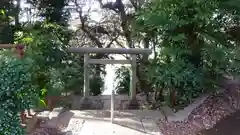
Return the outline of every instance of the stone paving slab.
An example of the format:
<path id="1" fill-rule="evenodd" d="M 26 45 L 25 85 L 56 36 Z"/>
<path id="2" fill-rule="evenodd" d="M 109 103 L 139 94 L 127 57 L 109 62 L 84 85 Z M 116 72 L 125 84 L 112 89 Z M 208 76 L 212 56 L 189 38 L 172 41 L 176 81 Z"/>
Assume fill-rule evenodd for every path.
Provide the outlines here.
<path id="1" fill-rule="evenodd" d="M 145 132 L 138 131 L 138 130 L 126 127 L 121 126 L 116 124 L 113 124 L 113 126 L 114 134 L 112 135 L 145 135 Z M 138 127 L 138 128 L 142 130 L 141 127 Z"/>
<path id="2" fill-rule="evenodd" d="M 156 121 L 152 119 L 141 119 L 141 121 L 143 125 L 144 129 L 146 133 L 146 135 L 162 135 L 160 133 L 160 129 L 159 128 L 156 124 Z"/>
<path id="3" fill-rule="evenodd" d="M 69 118 L 70 120 L 65 131 L 69 131 L 69 135 L 161 135 L 160 133 L 160 129 L 158 129 L 155 123 L 155 119 L 151 118 L 149 118 L 152 114 L 152 118 L 153 117 L 157 116 L 158 113 L 155 113 L 151 114 L 150 112 L 145 114 L 145 116 L 149 116 L 149 117 L 144 118 L 144 113 L 139 111 L 133 112 L 135 111 L 128 111 L 124 113 L 128 113 L 133 115 L 126 117 L 118 117 L 114 118 L 114 123 L 111 123 L 109 116 L 103 116 L 101 112 L 103 111 L 97 111 L 99 110 L 91 111 L 81 111 L 73 110 L 75 111 L 70 111 L 66 113 L 65 111 L 66 117 L 66 122 Z M 64 114 L 62 114 L 62 118 L 61 123 L 65 121 Z M 99 113 L 101 116 L 98 117 Z M 70 115 L 73 114 L 72 116 Z"/>
<path id="4" fill-rule="evenodd" d="M 85 120 L 72 118 L 69 123 L 66 129 L 66 131 L 71 131 L 71 133 L 72 135 L 77 134 L 75 135 L 80 135 L 82 128 L 84 124 Z"/>
<path id="5" fill-rule="evenodd" d="M 121 126 L 122 127 L 126 127 L 124 128 L 129 129 L 137 131 L 143 133 L 145 133 L 145 131 L 143 127 L 143 125 L 141 121 L 141 119 L 134 117 L 130 118 L 115 118 L 114 120 L 114 124 L 117 125 Z"/>
<path id="6" fill-rule="evenodd" d="M 125 135 L 145 135 L 145 131 L 144 133 L 140 122 L 139 124 L 141 127 L 137 127 L 139 126 L 134 124 L 136 123 L 133 122 L 129 124 L 126 123 L 126 126 L 124 126 L 117 124 L 112 124 L 111 122 L 95 120 L 88 120 L 86 121 L 85 121 L 81 130 L 79 133 L 79 135 Z M 140 131 L 137 130 L 141 129 L 140 130 Z M 121 122 L 123 122 L 122 120 Z"/>
<path id="7" fill-rule="evenodd" d="M 122 111 L 114 111 L 114 117 L 119 118 L 125 118 L 134 117 L 152 119 L 157 119 L 163 116 L 161 112 L 157 110 L 124 110 Z M 80 111 L 76 110 L 72 110 L 70 111 L 76 115 L 74 116 L 85 117 L 106 118 L 110 118 L 110 110 L 84 110 Z"/>

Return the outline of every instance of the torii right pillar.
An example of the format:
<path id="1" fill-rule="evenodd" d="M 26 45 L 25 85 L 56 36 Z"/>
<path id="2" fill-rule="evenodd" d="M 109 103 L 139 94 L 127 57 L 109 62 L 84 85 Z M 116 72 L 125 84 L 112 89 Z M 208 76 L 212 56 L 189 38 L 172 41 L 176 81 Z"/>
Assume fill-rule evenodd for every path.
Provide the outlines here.
<path id="1" fill-rule="evenodd" d="M 136 62 L 137 56 L 135 55 L 131 55 L 132 59 L 131 60 L 131 77 L 130 81 L 131 79 L 130 86 L 130 96 L 131 98 L 128 104 L 128 109 L 139 109 L 139 104 L 136 97 L 136 93 L 137 77 L 137 73 L 136 75 L 137 70 L 137 66 Z"/>

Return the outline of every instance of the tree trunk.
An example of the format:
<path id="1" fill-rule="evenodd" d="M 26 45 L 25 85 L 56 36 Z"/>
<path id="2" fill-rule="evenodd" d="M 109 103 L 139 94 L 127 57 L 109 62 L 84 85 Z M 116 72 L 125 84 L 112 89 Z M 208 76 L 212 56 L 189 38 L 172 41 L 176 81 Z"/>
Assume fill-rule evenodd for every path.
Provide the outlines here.
<path id="1" fill-rule="evenodd" d="M 20 11 L 20 4 L 21 0 L 17 0 L 16 2 L 15 13 L 15 26 L 18 30 L 20 27 L 19 17 Z"/>
<path id="2" fill-rule="evenodd" d="M 187 43 L 190 47 L 192 53 L 189 57 L 189 61 L 193 64 L 194 64 L 196 68 L 199 68 L 200 67 L 202 62 L 201 59 L 201 50 L 203 46 L 204 43 L 200 40 L 198 39 L 197 35 L 194 30 L 194 24 L 191 24 L 186 28 L 187 30 L 186 34 L 188 39 L 187 38 Z"/>
<path id="3" fill-rule="evenodd" d="M 147 66 L 149 63 L 148 57 L 150 56 L 146 55 L 143 55 L 141 61 L 140 59 L 140 63 L 137 66 L 137 76 L 139 81 L 140 87 L 140 91 L 145 93 L 147 99 L 146 99 L 148 103 L 150 103 L 149 94 L 149 92 L 153 92 L 151 85 L 148 81 L 147 78 L 146 71 L 143 70 L 144 66 Z M 144 49 L 148 49 L 149 47 L 149 43 L 150 39 L 147 37 L 146 37 L 143 39 Z"/>
<path id="4" fill-rule="evenodd" d="M 102 82 L 95 81 L 95 83 L 91 85 L 97 85 L 95 88 L 94 86 L 94 90 L 91 90 L 91 91 L 93 95 L 93 96 L 97 96 L 97 95 L 101 94 L 101 84 L 100 83 Z M 95 77 L 98 81 L 98 78 L 101 78 L 101 65 L 100 64 L 96 64 L 95 67 L 95 72 L 96 70 L 94 77 L 95 75 Z"/>

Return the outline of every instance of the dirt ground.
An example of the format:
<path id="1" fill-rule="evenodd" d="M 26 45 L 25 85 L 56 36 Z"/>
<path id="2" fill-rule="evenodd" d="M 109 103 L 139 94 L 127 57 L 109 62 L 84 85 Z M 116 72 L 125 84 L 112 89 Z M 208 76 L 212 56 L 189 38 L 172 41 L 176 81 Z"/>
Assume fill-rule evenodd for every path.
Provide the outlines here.
<path id="1" fill-rule="evenodd" d="M 226 117 L 218 122 L 217 123 L 214 127 L 208 130 L 201 131 L 198 135 L 240 135 L 240 110 Z"/>

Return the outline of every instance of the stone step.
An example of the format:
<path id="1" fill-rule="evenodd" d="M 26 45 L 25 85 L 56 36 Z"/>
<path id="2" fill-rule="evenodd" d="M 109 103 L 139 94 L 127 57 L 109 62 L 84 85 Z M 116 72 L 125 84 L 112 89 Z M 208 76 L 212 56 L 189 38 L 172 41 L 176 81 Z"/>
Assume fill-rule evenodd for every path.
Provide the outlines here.
<path id="1" fill-rule="evenodd" d="M 29 117 L 28 117 L 27 121 L 26 128 L 27 133 L 31 133 L 32 132 L 37 128 L 56 128 L 58 124 L 59 120 L 59 116 L 63 111 L 64 110 L 61 106 L 60 108 L 55 108 L 51 111 L 44 111 L 35 113 L 33 116 Z"/>
<path id="2" fill-rule="evenodd" d="M 39 120 L 44 121 L 49 120 L 49 117 L 50 111 L 45 111 L 41 112 L 36 112 L 38 113 L 33 112 L 32 114 L 34 114 L 33 116 L 29 117 L 27 117 L 27 121 L 26 128 L 27 133 L 31 132 L 35 128 L 38 121 Z"/>
<path id="3" fill-rule="evenodd" d="M 65 110 L 64 109 L 63 107 L 58 107 L 60 108 L 55 108 L 51 111 L 49 115 L 49 119 L 57 118 L 60 114 L 61 113 Z"/>
<path id="4" fill-rule="evenodd" d="M 59 120 L 59 116 L 63 111 L 64 110 L 63 107 L 59 107 L 61 108 L 55 108 L 50 112 L 43 118 L 42 119 L 42 120 L 46 120 L 43 125 L 40 126 L 42 127 L 49 127 L 53 128 L 57 127 Z"/>

